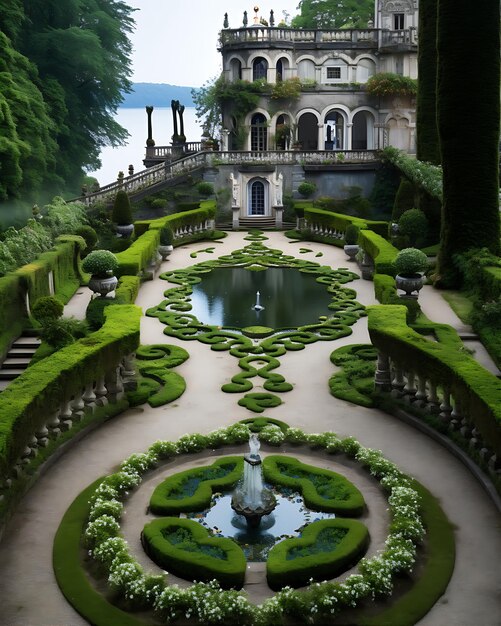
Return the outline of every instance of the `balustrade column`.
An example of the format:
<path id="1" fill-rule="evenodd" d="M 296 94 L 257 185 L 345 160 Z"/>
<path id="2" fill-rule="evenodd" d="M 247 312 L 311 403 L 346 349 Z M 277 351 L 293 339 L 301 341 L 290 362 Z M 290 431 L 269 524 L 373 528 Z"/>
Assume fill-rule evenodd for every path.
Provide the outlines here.
<path id="1" fill-rule="evenodd" d="M 418 374 L 418 381 L 417 390 L 415 394 L 415 400 L 414 405 L 420 408 L 425 407 L 427 402 L 426 385 L 426 380 L 425 376 Z"/>
<path id="2" fill-rule="evenodd" d="M 49 430 L 50 434 L 52 438 L 58 438 L 61 433 L 60 423 L 59 416 L 59 410 L 56 410 L 51 416 L 47 422 L 46 425 Z"/>
<path id="3" fill-rule="evenodd" d="M 415 397 L 416 392 L 416 388 L 414 383 L 415 379 L 415 372 L 407 372 L 406 377 L 407 379 L 403 391 L 404 398 L 408 403 L 412 403 Z"/>
<path id="4" fill-rule="evenodd" d="M 104 406 L 108 403 L 107 394 L 108 392 L 105 385 L 105 379 L 102 375 L 98 380 L 95 387 L 94 391 L 96 395 L 96 406 Z"/>
<path id="5" fill-rule="evenodd" d="M 437 393 L 437 385 L 433 382 L 430 381 L 429 386 L 429 391 L 427 407 L 427 411 L 432 414 L 438 414 L 439 410 L 439 399 Z"/>
<path id="6" fill-rule="evenodd" d="M 375 386 L 376 390 L 382 392 L 386 392 L 391 390 L 391 377 L 389 357 L 385 354 L 378 351 L 377 362 L 377 366 L 375 374 Z"/>
<path id="7" fill-rule="evenodd" d="M 439 407 L 440 411 L 439 416 L 442 421 L 443 422 L 448 424 L 451 419 L 452 408 L 451 401 L 451 393 L 450 388 L 444 386 L 443 394 L 443 398 L 441 403 Z"/>
<path id="8" fill-rule="evenodd" d="M 71 404 L 72 412 L 72 417 L 71 415 L 73 421 L 79 421 L 83 419 L 84 415 L 85 404 L 83 398 L 83 394 L 80 390 L 75 396 Z"/>
<path id="9" fill-rule="evenodd" d="M 135 376 L 136 373 L 135 368 L 135 353 L 131 353 L 123 357 L 122 362 L 121 368 L 121 372 L 123 379 L 124 388 L 129 391 L 137 389 L 137 382 Z"/>
<path id="10" fill-rule="evenodd" d="M 82 399 L 84 403 L 84 411 L 94 412 L 96 407 L 96 403 L 97 397 L 94 391 L 94 383 L 90 381 L 86 386 L 84 393 L 82 395 Z"/>
<path id="11" fill-rule="evenodd" d="M 124 387 L 123 387 L 121 375 L 120 370 L 120 365 L 111 370 L 108 374 L 106 380 L 106 386 L 108 390 L 109 394 L 109 398 L 110 402 L 114 402 L 121 399 L 123 396 Z"/>

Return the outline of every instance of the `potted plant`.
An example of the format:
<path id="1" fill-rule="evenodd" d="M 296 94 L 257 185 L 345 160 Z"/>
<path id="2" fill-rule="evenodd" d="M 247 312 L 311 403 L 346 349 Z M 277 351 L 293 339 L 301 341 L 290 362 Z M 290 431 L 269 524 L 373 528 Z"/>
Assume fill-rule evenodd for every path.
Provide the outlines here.
<path id="1" fill-rule="evenodd" d="M 346 228 L 344 236 L 345 241 L 344 250 L 348 257 L 350 261 L 354 261 L 357 253 L 359 249 L 358 243 L 359 228 L 353 224 L 350 223 Z"/>
<path id="2" fill-rule="evenodd" d="M 415 248 L 405 248 L 398 253 L 395 260 L 395 266 L 397 273 L 395 281 L 397 288 L 405 292 L 406 297 L 411 297 L 418 298 L 417 292 L 422 288 L 425 279 L 424 274 L 429 264 L 427 256 L 420 250 Z M 416 292 L 414 296 L 412 292 Z"/>
<path id="3" fill-rule="evenodd" d="M 130 201 L 127 193 L 123 190 L 119 190 L 116 194 L 112 211 L 112 220 L 115 224 L 116 231 L 118 235 L 124 238 L 128 238 L 132 235 L 134 228 Z"/>
<path id="4" fill-rule="evenodd" d="M 172 244 L 174 239 L 172 229 L 166 225 L 161 229 L 160 234 L 160 244 L 158 248 L 158 251 L 161 256 L 164 262 L 170 254 L 171 254 L 173 250 L 173 246 Z"/>
<path id="5" fill-rule="evenodd" d="M 92 274 L 88 286 L 93 292 L 98 293 L 103 297 L 115 290 L 118 283 L 118 278 L 114 275 L 118 267 L 118 259 L 113 253 L 107 250 L 95 250 L 88 255 L 82 263 L 82 268 L 84 272 Z"/>

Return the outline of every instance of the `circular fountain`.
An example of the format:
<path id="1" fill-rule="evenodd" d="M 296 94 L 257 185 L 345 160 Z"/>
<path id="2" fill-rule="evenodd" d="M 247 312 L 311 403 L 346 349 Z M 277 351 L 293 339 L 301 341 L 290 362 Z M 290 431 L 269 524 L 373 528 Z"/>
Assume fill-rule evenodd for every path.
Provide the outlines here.
<path id="1" fill-rule="evenodd" d="M 249 527 L 254 528 L 259 527 L 262 517 L 268 515 L 273 511 L 277 504 L 277 500 L 271 491 L 263 487 L 262 464 L 261 458 L 259 454 L 260 444 L 257 434 L 251 433 L 249 440 L 249 444 L 250 452 L 244 456 L 245 463 L 244 468 L 244 475 L 242 480 L 234 491 L 231 502 L 232 509 L 239 515 L 244 516 Z"/>

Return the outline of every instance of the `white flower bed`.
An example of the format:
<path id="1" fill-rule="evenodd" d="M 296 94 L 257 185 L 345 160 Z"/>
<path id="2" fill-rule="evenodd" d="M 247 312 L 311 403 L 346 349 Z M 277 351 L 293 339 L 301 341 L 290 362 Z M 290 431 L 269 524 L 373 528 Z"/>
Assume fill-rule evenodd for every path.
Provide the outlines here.
<path id="1" fill-rule="evenodd" d="M 307 591 L 297 591 L 287 587 L 257 607 L 249 602 L 244 591 L 223 591 L 216 581 L 193 584 L 188 590 L 167 584 L 163 576 L 147 574 L 130 553 L 126 542 L 120 535 L 119 522 L 123 507 L 120 499 L 125 498 L 128 492 L 140 484 L 142 475 L 162 460 L 176 455 L 227 444 L 242 444 L 248 441 L 250 431 L 246 424 L 237 423 L 225 429 L 219 429 L 207 434 L 184 435 L 178 442 L 156 441 L 145 454 L 133 454 L 122 463 L 118 472 L 105 478 L 92 497 L 90 515 L 85 531 L 85 537 L 90 553 L 108 572 L 108 582 L 135 607 L 154 609 L 167 624 L 180 617 L 194 618 L 204 625 L 222 624 L 263 626 L 282 623 L 282 617 L 288 614 L 303 618 L 306 623 L 313 623 L 322 616 L 337 614 L 347 607 L 354 607 L 360 599 L 389 595 L 393 592 L 393 579 L 396 574 L 409 573 L 414 565 L 417 545 L 424 538 L 424 530 L 419 511 L 419 495 L 411 487 L 410 479 L 378 451 L 365 448 L 353 438 L 340 439 L 333 433 L 307 434 L 294 427 L 283 433 L 277 426 L 267 426 L 260 434 L 262 440 L 274 445 L 304 441 L 307 445 L 333 453 L 342 452 L 362 463 L 389 494 L 388 501 L 392 519 L 384 550 L 371 558 L 360 560 L 357 574 L 350 575 L 344 582 L 325 582 L 311 584 Z"/>

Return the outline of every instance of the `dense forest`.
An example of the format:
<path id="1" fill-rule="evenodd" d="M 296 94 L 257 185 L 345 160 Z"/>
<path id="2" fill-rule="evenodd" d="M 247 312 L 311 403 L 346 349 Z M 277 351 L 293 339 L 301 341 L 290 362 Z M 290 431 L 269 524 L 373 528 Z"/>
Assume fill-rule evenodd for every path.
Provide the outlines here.
<path id="1" fill-rule="evenodd" d="M 56 193 L 78 193 L 82 182 L 83 168 L 98 168 L 100 149 L 106 145 L 121 145 L 128 132 L 113 120 L 124 93 L 130 91 L 131 57 L 130 34 L 134 28 L 133 9 L 119 0 L 0 0 L 0 223 L 10 222 L 9 216 L 23 203 L 43 202 Z"/>

